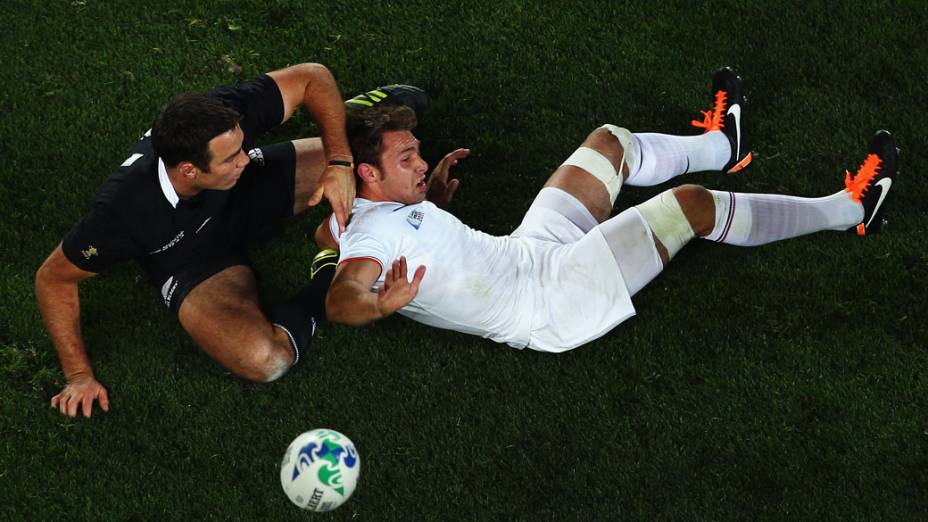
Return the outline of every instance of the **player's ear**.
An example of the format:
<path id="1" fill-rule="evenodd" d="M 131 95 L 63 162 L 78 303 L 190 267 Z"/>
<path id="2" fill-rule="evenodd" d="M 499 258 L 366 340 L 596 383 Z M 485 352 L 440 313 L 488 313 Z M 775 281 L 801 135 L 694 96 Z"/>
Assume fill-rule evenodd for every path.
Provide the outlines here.
<path id="1" fill-rule="evenodd" d="M 183 177 L 187 178 L 191 178 L 195 177 L 199 169 L 192 163 L 187 161 L 181 161 L 178 165 L 178 170 Z"/>
<path id="2" fill-rule="evenodd" d="M 378 181 L 381 177 L 377 168 L 371 164 L 362 162 L 357 165 L 357 172 L 362 181 L 366 183 L 370 183 Z"/>

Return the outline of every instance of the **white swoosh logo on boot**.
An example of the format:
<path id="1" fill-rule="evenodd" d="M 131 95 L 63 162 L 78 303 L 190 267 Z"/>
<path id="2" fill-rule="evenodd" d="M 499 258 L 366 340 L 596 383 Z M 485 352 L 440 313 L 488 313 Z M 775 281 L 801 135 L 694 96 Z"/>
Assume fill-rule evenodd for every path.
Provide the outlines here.
<path id="1" fill-rule="evenodd" d="M 734 153 L 734 158 L 737 162 L 738 155 L 740 151 L 740 119 L 741 113 L 740 104 L 733 104 L 726 113 L 734 115 L 735 119 L 736 135 L 737 139 L 736 143 L 736 147 Z"/>
<path id="2" fill-rule="evenodd" d="M 891 178 L 886 177 L 881 179 L 874 184 L 882 188 L 881 193 L 876 205 L 873 210 L 870 220 L 866 223 L 865 228 L 869 228 L 869 227 L 888 193 L 889 189 L 891 188 L 892 182 Z"/>

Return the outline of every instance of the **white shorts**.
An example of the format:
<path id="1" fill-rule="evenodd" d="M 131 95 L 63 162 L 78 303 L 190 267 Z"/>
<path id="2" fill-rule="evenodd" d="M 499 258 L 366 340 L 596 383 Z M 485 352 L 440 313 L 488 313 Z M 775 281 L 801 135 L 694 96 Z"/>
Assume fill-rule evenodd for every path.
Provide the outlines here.
<path id="1" fill-rule="evenodd" d="M 602 336 L 635 313 L 623 272 L 652 273 L 656 253 L 648 226 L 636 210 L 628 209 L 604 224 L 611 238 L 623 245 L 639 245 L 645 255 L 626 256 L 614 253 L 604 235 L 603 228 L 577 199 L 562 190 L 549 187 L 541 191 L 512 237 L 532 244 L 530 248 L 537 253 L 533 273 L 534 303 L 529 348 L 546 352 L 562 352 L 575 348 Z M 641 262 L 650 266 L 639 269 L 631 264 Z M 640 240 L 648 237 L 647 244 Z"/>

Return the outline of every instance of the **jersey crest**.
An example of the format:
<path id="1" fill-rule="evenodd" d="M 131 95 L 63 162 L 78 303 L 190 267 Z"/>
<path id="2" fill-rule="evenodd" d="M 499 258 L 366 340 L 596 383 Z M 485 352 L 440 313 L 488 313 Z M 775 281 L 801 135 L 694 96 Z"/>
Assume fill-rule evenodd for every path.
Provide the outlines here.
<path id="1" fill-rule="evenodd" d="M 406 219 L 409 224 L 415 229 L 418 230 L 423 222 L 424 214 L 421 210 L 415 209 L 409 213 Z"/>

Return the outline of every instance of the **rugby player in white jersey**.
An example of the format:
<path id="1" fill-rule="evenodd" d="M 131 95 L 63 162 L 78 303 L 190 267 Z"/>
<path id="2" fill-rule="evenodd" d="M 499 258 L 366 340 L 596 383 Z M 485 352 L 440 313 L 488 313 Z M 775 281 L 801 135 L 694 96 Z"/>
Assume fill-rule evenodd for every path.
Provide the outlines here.
<path id="1" fill-rule="evenodd" d="M 885 200 L 896 172 L 897 150 L 889 133 L 881 130 L 873 137 L 867 157 L 855 175 L 847 174 L 844 189 L 820 198 L 718 192 L 695 185 L 681 185 L 610 218 L 613 206 L 622 184 L 652 186 L 689 172 L 710 171 L 736 172 L 750 163 L 752 156 L 744 124 L 742 80 L 726 67 L 713 75 L 712 109 L 693 125 L 704 128 L 702 135 L 686 137 L 635 133 L 610 124 L 594 130 L 549 179 L 512 235 L 494 237 L 471 228 L 425 200 L 427 164 L 419 155 L 419 142 L 411 131 L 415 124 L 413 113 L 402 109 L 368 111 L 360 122 L 349 118 L 348 135 L 357 166 L 358 194 L 351 221 L 340 238 L 334 220 L 316 232 L 322 243 L 339 243 L 340 261 L 326 302 L 329 320 L 358 326 L 398 312 L 426 324 L 477 335 L 516 347 L 549 352 L 566 351 L 598 338 L 635 313 L 631 298 L 658 274 L 693 237 L 742 246 L 753 246 L 824 230 L 851 230 L 863 235 L 879 231 Z M 444 157 L 431 176 L 443 184 L 450 168 L 470 153 L 460 148 Z"/>

